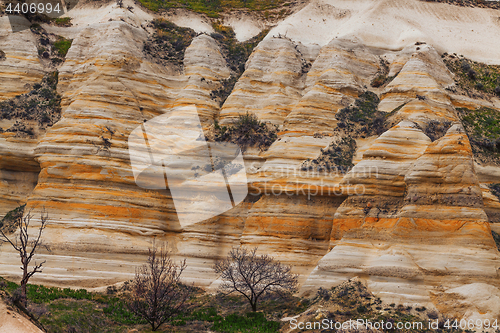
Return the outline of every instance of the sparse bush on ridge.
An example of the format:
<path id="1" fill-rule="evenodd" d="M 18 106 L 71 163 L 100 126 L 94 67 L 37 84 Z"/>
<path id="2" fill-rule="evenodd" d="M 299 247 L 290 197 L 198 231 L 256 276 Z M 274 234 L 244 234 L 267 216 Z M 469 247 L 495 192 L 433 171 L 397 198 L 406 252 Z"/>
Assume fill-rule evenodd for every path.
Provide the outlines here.
<path id="1" fill-rule="evenodd" d="M 234 86 L 244 72 L 246 62 L 256 46 L 260 43 L 267 34 L 269 30 L 265 30 L 260 33 L 249 40 L 244 42 L 239 42 L 232 28 L 227 26 L 223 26 L 219 21 L 213 23 L 214 32 L 210 35 L 220 44 L 221 51 L 231 72 L 231 76 L 227 79 L 221 81 L 221 87 L 212 91 L 210 95 L 213 100 L 218 100 L 219 104 L 221 107 L 234 88 Z"/>
<path id="2" fill-rule="evenodd" d="M 250 147 L 256 147 L 262 150 L 268 149 L 277 138 L 277 126 L 259 121 L 257 117 L 252 113 L 247 113 L 238 117 L 234 123 L 226 126 L 220 126 L 217 121 L 214 123 L 213 132 L 206 138 L 219 142 L 230 142 L 238 145 L 243 152 Z"/>
<path id="3" fill-rule="evenodd" d="M 452 124 L 451 121 L 444 121 L 432 120 L 427 123 L 426 129 L 425 127 L 424 132 L 433 142 L 442 137 L 446 134 L 447 130 L 451 127 Z"/>
<path id="4" fill-rule="evenodd" d="M 457 82 L 457 86 L 461 89 L 461 92 L 465 93 L 471 97 L 485 97 L 489 94 L 500 96 L 500 65 L 488 65 L 470 60 L 460 56 L 443 54 L 443 60 L 449 70 L 455 74 L 455 81 Z"/>
<path id="5" fill-rule="evenodd" d="M 380 68 L 376 75 L 376 76 L 372 81 L 370 85 L 373 87 L 377 88 L 389 83 L 396 77 L 394 76 L 388 76 L 389 72 L 389 68 L 388 63 L 386 60 L 381 58 L 380 61 Z"/>
<path id="6" fill-rule="evenodd" d="M 58 80 L 58 72 L 56 71 L 45 75 L 40 83 L 34 85 L 30 92 L 20 95 L 6 101 L 0 102 L 0 119 L 11 119 L 16 121 L 9 129 L 1 129 L 1 131 L 17 133 L 17 135 L 25 135 L 33 137 L 36 134 L 33 126 L 37 125 L 39 130 L 51 126 L 61 118 L 61 97 L 56 91 Z"/>
<path id="7" fill-rule="evenodd" d="M 343 173 L 353 166 L 352 160 L 354 156 L 357 146 L 355 139 L 360 136 L 363 137 L 371 135 L 380 135 L 388 128 L 386 121 L 397 109 L 390 113 L 381 112 L 377 110 L 379 102 L 378 96 L 374 92 L 366 91 L 359 95 L 353 105 L 339 110 L 335 116 L 337 120 L 337 129 L 340 135 L 339 140 L 334 140 L 327 148 L 323 149 L 317 159 L 305 160 L 300 167 L 302 171 L 310 170 L 316 172 L 335 172 L 339 171 Z"/>
<path id="8" fill-rule="evenodd" d="M 143 51 L 158 62 L 164 65 L 169 64 L 173 64 L 182 69 L 184 56 L 186 48 L 190 45 L 193 39 L 196 35 L 195 31 L 189 28 L 180 27 L 171 22 L 164 19 L 156 19 L 151 22 L 156 30 L 154 34 L 148 38 L 143 47 Z"/>

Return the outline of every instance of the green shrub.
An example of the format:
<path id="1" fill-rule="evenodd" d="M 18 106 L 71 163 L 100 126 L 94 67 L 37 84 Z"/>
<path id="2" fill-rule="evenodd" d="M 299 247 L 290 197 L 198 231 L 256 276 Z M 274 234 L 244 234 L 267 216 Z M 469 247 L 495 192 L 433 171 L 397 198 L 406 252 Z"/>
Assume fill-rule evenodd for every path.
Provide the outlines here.
<path id="1" fill-rule="evenodd" d="M 68 288 L 63 289 L 55 287 L 46 287 L 39 285 L 28 285 L 27 290 L 27 296 L 29 301 L 40 304 L 41 303 L 45 303 L 61 298 L 69 298 L 78 300 L 85 299 L 91 300 L 93 295 L 84 289 L 80 289 L 76 290 Z"/>
<path id="2" fill-rule="evenodd" d="M 162 19 L 156 19 L 152 21 L 152 23 L 156 30 L 152 37 L 149 38 L 144 44 L 143 49 L 145 53 L 151 56 L 161 63 L 172 63 L 182 67 L 183 63 L 184 55 L 186 48 L 191 44 L 192 40 L 196 34 L 193 29 L 180 27 L 169 21 Z"/>
<path id="3" fill-rule="evenodd" d="M 62 37 L 60 37 L 59 40 L 56 41 L 53 46 L 54 50 L 58 53 L 59 56 L 64 57 L 65 57 L 72 44 L 73 39 L 66 39 Z"/>
<path id="4" fill-rule="evenodd" d="M 18 218 L 22 217 L 24 212 L 24 209 L 26 205 L 22 205 L 10 211 L 4 216 L 0 222 L 0 230 L 7 234 L 15 232 L 17 228 L 18 224 L 16 223 Z"/>
<path id="5" fill-rule="evenodd" d="M 61 18 L 57 18 L 53 19 L 54 24 L 58 26 L 61 26 L 68 27 L 72 25 L 71 22 L 71 17 L 65 17 Z"/>
<path id="6" fill-rule="evenodd" d="M 11 119 L 16 121 L 6 132 L 24 133 L 33 136 L 35 132 L 34 128 L 30 127 L 26 121 L 37 121 L 39 128 L 51 125 L 60 118 L 61 109 L 60 105 L 61 97 L 56 91 L 58 80 L 58 73 L 57 71 L 44 75 L 41 82 L 33 85 L 33 90 L 25 94 L 17 96 L 7 101 L 0 102 L 0 119 Z"/>
<path id="7" fill-rule="evenodd" d="M 465 58 L 445 55 L 444 61 L 449 70 L 455 74 L 455 79 L 459 87 L 470 96 L 472 96 L 476 93 L 480 93 L 497 94 L 496 89 L 500 83 L 500 66 L 496 65 L 488 65 L 470 60 Z"/>
<path id="8" fill-rule="evenodd" d="M 238 42 L 235 34 L 232 28 L 221 24 L 220 22 L 213 22 L 214 33 L 210 36 L 215 39 L 219 44 L 223 55 L 229 68 L 231 69 L 232 73 L 228 79 L 221 81 L 221 87 L 212 91 L 211 94 L 211 98 L 218 101 L 221 107 L 232 91 L 236 83 L 244 72 L 246 62 L 254 49 L 267 34 L 269 30 L 265 30 L 260 33 L 249 40 L 244 42 Z"/>
<path id="9" fill-rule="evenodd" d="M 277 127 L 260 121 L 258 119 L 254 114 L 247 112 L 246 114 L 240 115 L 234 123 L 227 126 L 220 126 L 216 121 L 214 125 L 215 135 L 215 141 L 222 142 L 231 142 L 237 144 L 241 149 L 243 151 L 250 147 L 257 147 L 262 150 L 267 150 L 277 138 Z"/>
<path id="10" fill-rule="evenodd" d="M 493 158 L 498 159 L 500 150 L 500 113 L 496 110 L 483 107 L 478 109 L 472 110 L 461 108 L 457 109 L 463 125 L 469 138 L 474 154 L 479 157 L 491 159 Z"/>

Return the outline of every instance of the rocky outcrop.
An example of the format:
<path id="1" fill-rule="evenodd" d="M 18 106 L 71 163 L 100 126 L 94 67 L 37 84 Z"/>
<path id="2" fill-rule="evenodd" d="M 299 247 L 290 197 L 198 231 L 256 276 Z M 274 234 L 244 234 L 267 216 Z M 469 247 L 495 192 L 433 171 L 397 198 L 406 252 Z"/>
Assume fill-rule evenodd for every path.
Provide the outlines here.
<path id="1" fill-rule="evenodd" d="M 290 113 L 292 108 L 302 96 L 302 92 L 304 88 L 305 70 L 306 62 L 297 46 L 291 40 L 283 38 L 272 38 L 264 41 L 256 48 L 247 62 L 245 71 L 236 84 L 231 94 L 225 102 L 219 114 L 222 124 L 226 124 L 239 115 L 249 112 L 254 113 L 261 120 L 278 125 L 282 125 L 286 116 Z"/>
<path id="2" fill-rule="evenodd" d="M 463 128 L 457 124 L 450 128 L 444 137 L 428 145 L 405 171 L 403 184 L 406 188 L 403 202 L 383 194 L 370 200 L 369 196 L 345 201 L 334 216 L 334 226 L 338 225 L 339 233 L 332 233 L 334 248 L 323 258 L 304 284 L 304 288 L 319 284 L 328 285 L 356 275 L 369 275 L 368 285 L 388 301 L 432 302 L 428 291 L 438 287 L 454 288 L 473 276 L 475 281 L 494 283 L 499 257 L 482 204 L 482 195 L 473 167 L 472 152 Z M 362 198 L 366 207 L 361 207 Z M 363 157 L 371 156 L 367 151 Z M 393 189 L 395 196 L 399 191 Z"/>
<path id="3" fill-rule="evenodd" d="M 34 160 L 34 150 L 38 141 L 36 137 L 22 136 L 12 132 L 4 132 L 15 123 L 15 119 L 1 118 L 0 123 L 1 132 L 0 138 L 0 215 L 4 215 L 9 211 L 26 202 L 27 196 L 31 193 L 37 182 L 38 174 L 40 170 L 38 163 Z M 36 38 L 29 30 L 16 33 L 9 32 L 10 24 L 8 17 L 3 15 L 0 19 L 0 49 L 5 56 L 0 61 L 0 71 L 1 75 L 0 86 L 0 102 L 8 100 L 16 96 L 30 91 L 35 83 L 39 83 L 46 72 L 44 68 L 39 62 L 36 45 Z"/>

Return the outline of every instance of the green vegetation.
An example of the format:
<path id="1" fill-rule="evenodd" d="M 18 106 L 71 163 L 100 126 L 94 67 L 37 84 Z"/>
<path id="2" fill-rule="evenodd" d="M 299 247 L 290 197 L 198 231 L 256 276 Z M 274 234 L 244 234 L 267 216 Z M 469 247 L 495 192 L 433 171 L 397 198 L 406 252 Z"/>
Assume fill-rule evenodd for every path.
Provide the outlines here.
<path id="1" fill-rule="evenodd" d="M 45 75 L 40 84 L 35 84 L 30 92 L 15 97 L 9 100 L 0 103 L 0 119 L 11 119 L 17 121 L 10 127 L 4 131 L 16 133 L 20 135 L 34 136 L 35 132 L 34 125 L 44 129 L 47 126 L 51 126 L 60 119 L 61 113 L 61 108 L 60 106 L 61 98 L 56 89 L 58 81 L 58 72 L 57 71 Z"/>
<path id="2" fill-rule="evenodd" d="M 245 115 L 240 115 L 236 121 L 232 124 L 227 126 L 220 126 L 216 120 L 214 126 L 214 140 L 220 142 L 231 142 L 237 144 L 241 149 L 243 151 L 250 147 L 257 147 L 262 150 L 267 150 L 277 138 L 277 128 L 276 126 L 259 121 L 255 115 L 247 112 Z"/>
<path id="3" fill-rule="evenodd" d="M 71 19 L 71 17 L 64 17 L 62 18 L 56 18 L 52 19 L 52 21 L 55 25 L 60 26 L 62 26 L 67 27 L 72 26 Z"/>
<path id="4" fill-rule="evenodd" d="M 374 87 L 380 87 L 387 83 L 389 83 L 396 77 L 394 76 L 388 76 L 384 74 L 380 74 L 374 78 L 371 83 L 371 86 Z"/>
<path id="5" fill-rule="evenodd" d="M 484 162 L 498 162 L 500 157 L 500 113 L 495 110 L 483 107 L 475 110 L 470 110 L 463 108 L 457 109 L 463 125 L 469 138 L 475 157 Z"/>
<path id="6" fill-rule="evenodd" d="M 231 314 L 219 321 L 216 321 L 212 327 L 213 330 L 221 332 L 248 333 L 271 333 L 278 332 L 280 326 L 280 322 L 271 321 L 267 321 L 263 313 L 247 313 L 246 316 L 235 314 Z"/>
<path id="7" fill-rule="evenodd" d="M 173 325 L 179 327 L 184 326 L 191 321 L 203 321 L 211 323 L 209 326 L 211 330 L 219 332 L 235 333 L 239 332 L 244 333 L 271 333 L 278 332 L 280 326 L 279 322 L 266 319 L 264 313 L 247 313 L 246 315 L 242 315 L 235 313 L 230 314 L 225 317 L 218 314 L 216 308 L 206 308 L 208 309 L 197 310 L 186 316 L 181 315 L 174 318 Z"/>
<path id="8" fill-rule="evenodd" d="M 377 109 L 379 102 L 379 98 L 374 92 L 366 91 L 360 95 L 355 101 L 354 106 L 347 107 L 340 110 L 338 112 L 335 116 L 340 122 L 350 122 L 362 125 L 368 128 L 370 128 L 375 125 L 378 125 L 373 123 L 379 119 L 375 116 L 379 114 L 378 113 Z"/>
<path id="9" fill-rule="evenodd" d="M 268 17 L 271 16 L 275 16 L 280 17 L 288 13 L 286 7 L 291 5 L 291 2 L 287 2 L 286 0 L 275 0 L 271 1 L 263 0 L 169 0 L 165 1 L 159 0 L 139 0 L 143 6 L 155 12 L 175 8 L 182 8 L 205 14 L 206 15 L 213 18 L 218 18 L 222 12 L 234 10 L 239 10 L 243 9 L 252 11 L 261 12 Z"/>
<path id="10" fill-rule="evenodd" d="M 53 46 L 54 50 L 58 53 L 59 56 L 64 57 L 65 57 L 68 51 L 72 44 L 73 39 L 65 39 L 64 37 L 60 37 L 54 44 Z"/>
<path id="11" fill-rule="evenodd" d="M 1 230 L 6 234 L 14 233 L 17 227 L 16 222 L 18 218 L 23 216 L 25 205 L 22 205 L 10 211 L 4 216 L 0 222 L 0 230 Z"/>
<path id="12" fill-rule="evenodd" d="M 389 83 L 396 77 L 394 76 L 388 76 L 389 70 L 389 65 L 387 61 L 383 59 L 380 59 L 380 69 L 378 72 L 376 77 L 372 80 L 371 85 L 373 87 L 377 88 Z"/>
<path id="13" fill-rule="evenodd" d="M 356 148 L 356 143 L 355 139 L 360 136 L 363 137 L 376 134 L 379 135 L 387 129 L 387 120 L 397 109 L 390 113 L 386 113 L 378 111 L 379 98 L 374 92 L 366 91 L 359 95 L 353 105 L 339 110 L 335 116 L 338 121 L 337 125 L 340 135 L 340 139 L 333 142 L 325 149 L 321 149 L 321 154 L 316 159 L 304 161 L 301 166 L 302 171 L 308 170 L 322 172 L 339 171 L 344 173 L 353 165 L 352 160 L 354 156 Z"/>
<path id="14" fill-rule="evenodd" d="M 238 42 L 235 34 L 232 28 L 227 26 L 223 26 L 220 22 L 213 22 L 214 33 L 210 36 L 218 41 L 223 55 L 226 61 L 228 66 L 232 70 L 231 76 L 227 79 L 222 81 L 221 87 L 211 92 L 211 99 L 218 100 L 221 107 L 233 89 L 235 84 L 244 72 L 246 62 L 256 46 L 258 45 L 267 34 L 268 30 L 263 31 L 249 40 L 244 42 Z"/>
<path id="15" fill-rule="evenodd" d="M 433 141 L 434 141 L 444 136 L 450 127 L 452 123 L 449 121 L 445 121 L 431 120 L 427 125 L 424 131 L 425 134 Z"/>
<path id="16" fill-rule="evenodd" d="M 58 65 L 63 63 L 68 51 L 72 44 L 72 40 L 47 32 L 39 23 L 33 23 L 30 28 L 32 33 L 37 37 L 38 53 L 39 56 L 42 61 L 46 59 L 51 61 L 53 65 Z M 67 18 L 62 18 L 60 22 L 65 22 Z M 51 18 L 45 17 L 50 21 L 47 23 L 52 23 Z"/>
<path id="17" fill-rule="evenodd" d="M 500 65 L 488 65 L 470 60 L 463 57 L 457 57 L 453 55 L 443 54 L 444 61 L 450 71 L 454 73 L 458 86 L 466 92 L 469 96 L 473 96 L 477 94 L 495 94 L 500 96 Z"/>
<path id="18" fill-rule="evenodd" d="M 302 171 L 308 171 L 306 170 L 321 172 L 339 171 L 344 173 L 353 165 L 352 161 L 357 147 L 356 142 L 352 137 L 342 137 L 340 141 L 331 143 L 326 149 L 321 149 L 321 154 L 317 158 L 312 160 L 308 159 L 302 163 L 301 168 Z"/>
<path id="19" fill-rule="evenodd" d="M 89 292 L 83 289 L 75 290 L 67 288 L 44 287 L 37 285 L 27 285 L 28 308 L 32 317 L 50 333 L 54 332 L 124 332 L 133 327 L 137 328 L 139 332 L 151 332 L 146 321 L 134 315 L 129 309 L 127 303 L 129 299 L 130 284 L 126 282 L 122 288 L 109 287 L 106 293 Z M 168 326 L 161 328 L 159 332 L 192 332 L 194 328 L 200 331 L 233 332 L 263 333 L 278 332 L 279 322 L 267 319 L 263 313 L 245 315 L 240 313 L 247 303 L 242 297 L 233 297 L 227 301 L 226 307 L 222 307 L 220 301 L 217 297 L 206 294 L 199 289 L 192 288 L 196 295 L 189 300 L 189 307 L 187 311 L 174 317 Z M 281 302 L 266 300 L 263 304 L 263 308 L 271 312 L 283 306 L 292 309 L 305 309 L 295 307 L 298 298 L 291 298 Z M 10 295 L 14 295 L 20 286 L 15 283 L 0 278 L 0 289 Z"/>
<path id="20" fill-rule="evenodd" d="M 191 43 L 196 34 L 193 29 L 180 27 L 169 21 L 162 19 L 156 19 L 151 22 L 157 31 L 145 43 L 143 47 L 144 52 L 154 58 L 158 62 L 162 64 L 172 63 L 180 67 L 183 65 L 184 54 L 186 49 Z"/>
<path id="21" fill-rule="evenodd" d="M 176 316 L 166 325 L 160 327 L 159 332 L 171 332 L 184 333 L 212 331 L 216 332 L 269 333 L 279 332 L 286 324 L 280 322 L 280 318 L 299 315 L 297 320 L 303 322 L 327 319 L 336 322 L 344 322 L 355 319 L 365 319 L 374 322 L 423 322 L 423 329 L 403 329 L 397 330 L 404 333 L 413 332 L 428 332 L 426 324 L 428 319 L 440 320 L 438 332 L 459 332 L 442 328 L 447 319 L 435 311 L 421 306 L 416 308 L 393 304 L 386 304 L 369 292 L 360 281 L 349 280 L 337 286 L 327 289 L 321 288 L 310 298 L 300 298 L 292 296 L 281 298 L 269 297 L 262 300 L 260 307 L 262 312 L 252 313 L 247 300 L 242 296 L 231 296 L 222 298 L 204 292 L 200 289 L 193 287 L 193 295 L 189 301 L 187 310 Z M 126 282 L 121 288 L 109 287 L 107 292 L 101 293 L 28 285 L 28 296 L 30 303 L 28 310 L 34 320 L 43 326 L 48 333 L 63 332 L 122 332 L 135 331 L 139 333 L 147 333 L 151 331 L 147 323 L 136 317 L 126 308 L 131 286 Z M 0 291 L 6 292 L 9 298 L 18 289 L 18 285 L 0 278 Z M 7 299 L 8 305 L 12 308 L 16 306 Z M 494 234 L 496 241 L 499 236 Z"/>
<path id="22" fill-rule="evenodd" d="M 64 17 L 52 18 L 44 14 L 36 13 L 27 13 L 25 15 L 28 20 L 33 23 L 32 26 L 37 25 L 41 24 L 39 23 L 52 24 L 57 26 L 68 27 L 72 26 L 71 19 L 70 17 Z"/>

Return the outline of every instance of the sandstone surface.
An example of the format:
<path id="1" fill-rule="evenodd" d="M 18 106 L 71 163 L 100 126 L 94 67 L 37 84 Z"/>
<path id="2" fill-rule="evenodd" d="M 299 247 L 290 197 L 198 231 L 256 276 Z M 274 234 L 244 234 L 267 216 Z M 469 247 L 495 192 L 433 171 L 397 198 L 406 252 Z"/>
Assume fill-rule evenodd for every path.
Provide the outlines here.
<path id="1" fill-rule="evenodd" d="M 48 260 L 45 271 L 32 279 L 52 286 L 99 287 L 131 279 L 137 266 L 143 263 L 152 240 L 167 241 L 175 259 L 187 258 L 186 281 L 214 290 L 218 282 L 210 266 L 235 246 L 256 247 L 290 265 L 300 274 L 301 293 L 307 294 L 357 276 L 377 295 L 390 302 L 425 305 L 453 315 L 456 308 L 440 302 L 461 294 L 465 299 L 457 315 L 468 318 L 499 317 L 494 295 L 498 295 L 500 258 L 490 230 L 499 230 L 500 203 L 489 186 L 500 182 L 499 166 L 477 163 L 455 108 L 485 105 L 500 110 L 498 101 L 456 95 L 452 90 L 454 78 L 441 59 L 442 52 L 460 52 L 476 60 L 500 63 L 494 37 L 500 33 L 500 26 L 492 21 L 498 11 L 417 1 L 314 1 L 279 23 L 253 51 L 241 76 L 222 107 L 212 96 L 232 75 L 216 38 L 204 33 L 198 34 L 184 53 L 183 66 L 161 64 L 145 54 L 142 47 L 152 32 L 148 22 L 154 16 L 138 8 L 131 13 L 108 3 L 104 12 L 81 4 L 67 15 L 74 15 L 74 27 L 45 27 L 74 40 L 59 73 L 58 91 L 62 96 L 62 118 L 34 139 L 0 132 L 0 211 L 2 215 L 21 204 L 34 209 L 34 223 L 42 206 L 50 213 L 50 224 L 43 235 L 52 252 L 41 251 L 39 258 Z M 129 136 L 133 131 L 170 112 L 178 116 L 189 107 L 195 107 L 204 130 L 210 129 L 215 120 L 229 127 L 238 115 L 252 113 L 260 120 L 278 126 L 278 138 L 266 151 L 253 147 L 244 152 L 249 194 L 240 204 L 222 214 L 186 226 L 179 223 L 170 189 L 138 187 L 129 154 Z M 35 37 L 30 30 L 12 33 L 5 15 L 0 18 L 0 49 L 7 55 L 0 63 L 0 102 L 26 92 L 48 72 L 39 60 Z M 381 99 L 371 116 L 380 118 L 375 131 L 363 130 L 363 115 L 349 114 L 355 146 L 349 154 L 353 167 L 345 170 L 304 167 L 347 137 L 340 114 L 350 111 L 369 90 Z M 4 244 L 0 248 L 0 275 L 15 279 L 19 276 L 19 258 Z M 173 22 L 194 27 L 197 32 L 213 32 L 207 18 L 182 12 Z M 179 174 L 194 174 L 193 164 L 170 164 Z M 382 74 L 388 78 L 380 87 L 372 87 L 372 81 Z M 479 304 L 474 297 L 489 293 L 493 297 Z M 212 196 L 207 186 L 199 198 Z M 166 147 L 179 146 L 177 142 L 166 142 Z M 237 19 L 224 18 L 236 26 Z M 3 118 L 2 129 L 9 124 Z M 439 123 L 441 131 L 432 130 Z"/>

